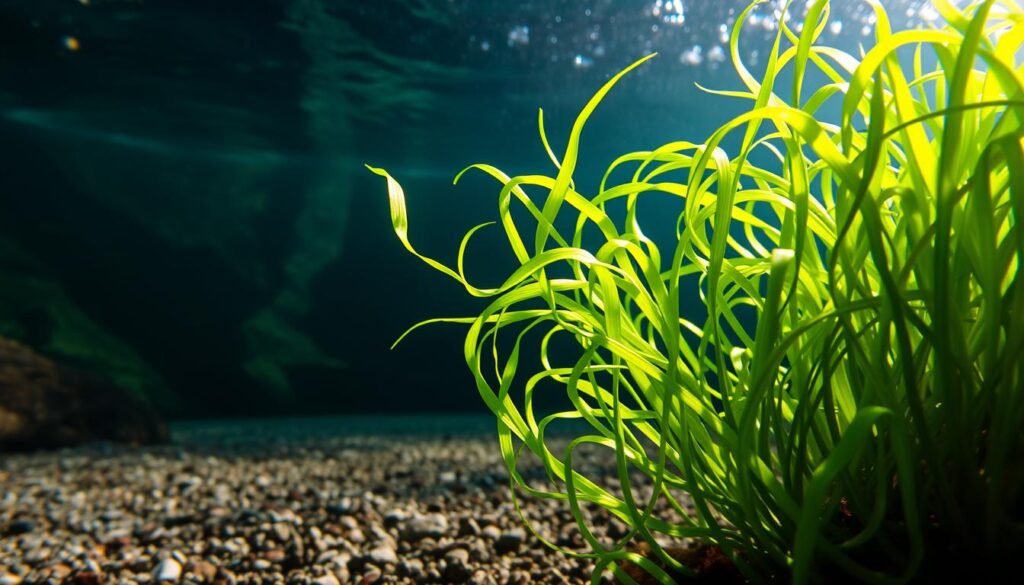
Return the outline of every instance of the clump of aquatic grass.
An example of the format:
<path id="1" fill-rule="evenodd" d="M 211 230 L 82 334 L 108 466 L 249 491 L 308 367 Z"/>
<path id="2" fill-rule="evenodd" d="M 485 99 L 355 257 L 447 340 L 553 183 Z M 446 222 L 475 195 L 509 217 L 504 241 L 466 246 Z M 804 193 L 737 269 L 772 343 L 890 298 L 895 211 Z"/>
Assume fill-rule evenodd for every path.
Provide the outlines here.
<path id="1" fill-rule="evenodd" d="M 744 67 L 737 48 L 745 14 L 737 22 L 730 45 L 733 64 L 747 90 L 727 94 L 750 102 L 750 111 L 726 123 L 703 143 L 678 142 L 617 158 L 591 196 L 576 191 L 574 177 L 583 127 L 604 96 L 638 61 L 604 85 L 578 116 L 560 159 L 540 129 L 556 174 L 510 177 L 488 164 L 471 166 L 500 181 L 498 219 L 519 266 L 498 288 L 475 288 L 464 275 L 463 256 L 476 227 L 465 236 L 454 269 L 418 254 L 409 242 L 403 190 L 384 170 L 370 169 L 387 178 L 394 229 L 407 249 L 491 303 L 474 318 L 431 320 L 467 323 L 465 356 L 480 394 L 497 418 L 502 453 L 520 496 L 563 500 L 571 511 L 598 567 L 632 583 L 620 566 L 631 562 L 661 582 L 692 573 L 664 549 L 671 539 L 692 538 L 719 546 L 753 582 L 784 572 L 797 584 L 821 579 L 824 566 L 870 582 L 905 582 L 916 574 L 937 543 L 955 554 L 937 562 L 986 561 L 1023 545 L 1024 287 L 1017 276 L 1024 249 L 1024 48 L 1024 9 L 1013 0 L 975 2 L 961 10 L 944 0 L 933 2 L 946 23 L 935 29 L 893 32 L 883 7 L 869 1 L 877 20 L 874 42 L 857 57 L 819 43 L 830 8 L 823 0 L 811 4 L 799 33 L 783 21 L 760 81 Z M 640 228 L 638 209 L 661 198 L 681 202 L 673 242 L 656 242 Z M 574 468 L 575 450 L 587 444 L 606 449 L 619 474 L 614 489 Z M 589 529 L 585 507 L 597 504 L 631 526 L 627 537 L 607 543 Z M 561 385 L 574 408 L 540 417 L 534 406 L 534 391 L 551 382 Z M 530 330 L 540 331 L 543 369 L 519 384 L 521 345 Z M 546 427 L 558 419 L 580 419 L 588 430 L 554 453 L 545 438 Z M 555 489 L 530 486 L 516 470 L 524 449 L 540 458 Z M 548 351 L 554 337 L 570 338 L 578 349 L 575 364 L 554 365 Z M 535 222 L 529 239 L 513 219 L 513 205 L 522 207 Z M 831 100 L 841 102 L 841 120 L 821 121 L 820 108 Z M 719 145 L 735 135 L 740 147 L 730 154 Z M 631 552 L 642 541 L 650 547 L 647 556 Z M 784 69 L 791 83 L 776 85 Z M 558 230 L 570 218 L 572 233 Z"/>

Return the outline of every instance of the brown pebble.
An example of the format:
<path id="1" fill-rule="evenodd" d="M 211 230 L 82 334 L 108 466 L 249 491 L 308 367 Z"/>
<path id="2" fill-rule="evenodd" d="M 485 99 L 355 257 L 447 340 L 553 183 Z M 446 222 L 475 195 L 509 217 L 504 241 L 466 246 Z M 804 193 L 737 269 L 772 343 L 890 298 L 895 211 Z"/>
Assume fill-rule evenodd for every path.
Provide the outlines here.
<path id="1" fill-rule="evenodd" d="M 191 572 L 201 579 L 204 582 L 208 583 L 214 581 L 217 574 L 218 568 L 210 562 L 202 560 L 191 567 Z"/>
<path id="2" fill-rule="evenodd" d="M 365 585 L 371 585 L 378 582 L 382 576 L 381 570 L 373 565 L 368 564 L 364 570 L 364 572 L 360 580 L 360 584 Z"/>
<path id="3" fill-rule="evenodd" d="M 263 554 L 263 558 L 268 561 L 274 563 L 278 563 L 283 561 L 287 556 L 284 550 L 278 549 L 272 549 Z"/>

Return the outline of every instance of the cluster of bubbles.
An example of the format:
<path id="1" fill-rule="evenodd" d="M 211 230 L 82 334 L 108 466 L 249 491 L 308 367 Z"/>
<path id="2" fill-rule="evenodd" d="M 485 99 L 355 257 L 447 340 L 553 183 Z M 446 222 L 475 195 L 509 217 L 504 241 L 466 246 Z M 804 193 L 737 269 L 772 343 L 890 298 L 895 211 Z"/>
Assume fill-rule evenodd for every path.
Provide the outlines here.
<path id="1" fill-rule="evenodd" d="M 579 70 L 591 69 L 608 54 L 634 58 L 654 51 L 677 56 L 679 65 L 689 68 L 715 69 L 727 60 L 730 36 L 740 14 L 749 4 L 749 0 L 645 0 L 641 3 L 594 0 L 557 4 L 572 7 L 553 12 L 549 1 L 526 3 L 510 8 L 500 0 L 477 0 L 458 2 L 454 0 L 421 0 L 425 4 L 436 4 L 451 12 L 451 22 L 466 22 L 468 29 L 463 29 L 471 47 L 480 53 L 499 55 L 518 55 L 523 58 L 554 63 L 567 62 Z M 758 55 L 777 33 L 783 21 L 799 34 L 804 15 L 816 0 L 769 0 L 752 9 L 745 22 L 742 54 L 748 65 L 756 65 Z M 868 2 L 835 0 L 831 3 L 832 17 L 825 33 L 841 44 L 845 40 L 853 47 L 873 34 L 877 19 Z M 934 25 L 941 17 L 930 0 L 881 0 L 897 27 L 916 28 Z M 78 38 L 69 35 L 59 39 L 64 51 L 78 51 L 81 45 Z M 469 6 L 480 6 L 485 20 L 464 20 Z M 95 0 L 76 0 L 86 7 Z"/>
<path id="2" fill-rule="evenodd" d="M 684 25 L 686 20 L 684 6 L 682 0 L 656 0 L 650 8 L 651 15 L 656 18 L 660 18 L 665 24 L 676 26 L 680 26 Z"/>
<path id="3" fill-rule="evenodd" d="M 509 31 L 507 37 L 507 42 L 509 47 L 525 46 L 529 44 L 530 40 L 530 28 L 526 25 L 514 25 Z"/>
<path id="4" fill-rule="evenodd" d="M 728 48 L 732 32 L 741 13 L 749 4 L 749 0 L 730 0 L 691 2 L 683 0 L 647 0 L 641 7 L 607 0 L 588 0 L 563 13 L 534 13 L 522 10 L 518 11 L 519 22 L 504 22 L 503 32 L 508 50 L 553 62 L 567 62 L 579 70 L 592 69 L 607 53 L 632 57 L 655 51 L 678 56 L 678 62 L 682 67 L 715 69 L 728 60 Z M 804 18 L 816 0 L 770 0 L 754 7 L 745 20 L 740 53 L 748 65 L 756 66 L 759 55 L 774 38 L 783 23 L 799 34 Z M 825 33 L 832 43 L 854 49 L 874 34 L 877 17 L 868 2 L 833 1 L 831 5 L 831 17 Z M 917 28 L 933 26 L 940 17 L 930 0 L 881 0 L 897 28 Z M 496 47 L 485 35 L 474 36 L 478 48 L 486 53 Z"/>
<path id="5" fill-rule="evenodd" d="M 802 31 L 803 21 L 814 1 L 793 2 L 787 7 L 785 0 L 772 0 L 752 10 L 743 24 L 746 35 L 761 33 L 764 40 L 772 39 L 780 26 L 785 23 L 797 33 Z M 687 67 L 706 66 L 713 70 L 726 60 L 726 51 L 732 31 L 742 7 L 729 7 L 713 35 L 705 35 L 714 38 L 708 43 L 709 48 L 698 42 L 679 50 L 679 63 Z M 870 37 L 874 32 L 878 17 L 867 3 L 834 3 L 832 5 L 832 15 L 825 33 L 835 38 L 844 36 L 844 30 L 849 31 L 847 38 L 855 39 L 857 33 L 861 37 Z M 895 16 L 902 15 L 903 19 L 898 25 L 905 28 L 927 27 L 933 24 L 941 17 L 929 0 L 891 0 L 884 3 L 888 9 L 897 9 Z M 665 14 L 666 1 L 656 0 L 651 7 L 653 15 Z M 759 54 L 758 49 L 752 49 L 746 54 L 747 64 L 756 65 Z M 853 23 L 852 28 L 846 26 L 846 22 Z"/>

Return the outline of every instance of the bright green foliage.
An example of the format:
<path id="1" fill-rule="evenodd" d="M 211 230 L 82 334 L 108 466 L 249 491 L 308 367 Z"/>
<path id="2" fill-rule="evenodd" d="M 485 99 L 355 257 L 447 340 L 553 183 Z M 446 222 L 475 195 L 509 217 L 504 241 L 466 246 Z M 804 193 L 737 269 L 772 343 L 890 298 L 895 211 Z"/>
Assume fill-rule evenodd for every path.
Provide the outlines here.
<path id="1" fill-rule="evenodd" d="M 687 574 L 657 543 L 667 537 L 692 537 L 721 546 L 755 583 L 771 572 L 788 571 L 796 584 L 820 579 L 824 565 L 873 582 L 903 582 L 916 574 L 936 538 L 968 557 L 1021 549 L 1024 529 L 1024 285 L 1017 278 L 1024 242 L 1024 101 L 1024 9 L 1014 0 L 990 0 L 959 9 L 944 0 L 934 2 L 947 24 L 938 29 L 892 32 L 885 12 L 875 1 L 876 39 L 860 58 L 817 43 L 830 10 L 825 0 L 814 2 L 799 35 L 783 23 L 760 82 L 739 60 L 740 19 L 732 35 L 731 57 L 747 91 L 728 94 L 751 102 L 750 111 L 726 123 L 703 144 L 676 142 L 616 159 L 592 197 L 574 190 L 580 132 L 602 98 L 635 64 L 604 85 L 578 116 L 560 160 L 541 135 L 558 174 L 510 178 L 487 164 L 472 166 L 500 181 L 499 218 L 520 267 L 496 290 L 469 285 L 462 268 L 468 233 L 455 270 L 419 256 L 491 304 L 476 318 L 433 320 L 468 323 L 464 354 L 484 400 L 497 417 L 503 455 L 518 493 L 567 501 L 601 571 L 609 567 L 628 583 L 618 564 L 632 561 L 664 583 L 671 579 L 652 559 Z M 636 218 L 640 202 L 659 197 L 681 201 L 675 240 L 668 249 L 646 237 Z M 616 462 L 621 486 L 603 486 L 573 468 L 574 449 L 588 443 L 604 447 Z M 599 542 L 584 522 L 583 502 L 600 505 L 633 527 L 621 542 Z M 521 387 L 513 387 L 525 331 L 542 330 L 543 369 Z M 536 419 L 532 392 L 541 381 L 561 383 L 576 409 Z M 562 418 L 584 419 L 590 428 L 563 452 L 549 451 L 544 427 Z M 522 448 L 537 454 L 558 491 L 531 487 L 516 471 Z M 410 252 L 403 189 L 384 170 L 370 169 L 387 178 L 395 231 Z M 548 342 L 559 333 L 578 344 L 579 360 L 563 368 L 547 359 Z M 833 99 L 843 103 L 839 124 L 817 120 L 819 107 Z M 510 210 L 521 205 L 537 223 L 526 241 Z M 741 138 L 739 151 L 730 155 L 718 146 L 731 133 Z M 615 199 L 625 202 L 625 217 L 612 217 L 605 207 Z M 638 540 L 649 543 L 655 558 L 628 552 Z M 576 219 L 572 234 L 556 230 L 555 217 Z M 600 235 L 600 246 L 583 249 L 583 231 Z M 812 89 L 806 72 L 817 69 L 827 84 Z M 789 69 L 793 86 L 774 85 L 782 70 Z M 639 485 L 654 486 L 652 498 L 638 499 Z M 704 322 L 687 320 L 697 303 Z M 756 327 L 740 314 L 756 312 Z M 612 172 L 630 179 L 613 185 Z"/>

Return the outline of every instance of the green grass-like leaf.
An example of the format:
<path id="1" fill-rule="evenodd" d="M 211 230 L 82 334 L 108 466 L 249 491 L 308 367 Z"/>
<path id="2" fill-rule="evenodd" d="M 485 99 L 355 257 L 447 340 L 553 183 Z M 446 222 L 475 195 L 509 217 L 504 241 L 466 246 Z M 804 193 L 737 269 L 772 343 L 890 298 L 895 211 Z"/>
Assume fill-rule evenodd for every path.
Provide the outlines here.
<path id="1" fill-rule="evenodd" d="M 1024 289 L 1017 277 L 1024 251 L 1024 103 L 1024 8 L 1012 0 L 984 0 L 960 10 L 945 0 L 933 2 L 947 24 L 933 30 L 892 31 L 885 10 L 875 1 L 876 40 L 859 58 L 819 43 L 830 16 L 827 0 L 812 4 L 799 35 L 783 21 L 761 80 L 743 66 L 737 46 L 747 9 L 733 29 L 729 52 L 745 91 L 721 93 L 750 101 L 750 111 L 726 122 L 703 143 L 676 142 L 614 160 L 592 196 L 575 190 L 581 131 L 605 95 L 643 58 L 607 82 L 581 111 L 559 159 L 540 123 L 542 143 L 555 167 L 555 175 L 508 176 L 488 164 L 470 166 L 500 182 L 498 219 L 519 266 L 498 288 L 470 285 L 462 262 L 475 227 L 461 244 L 455 270 L 419 254 L 408 240 L 404 192 L 386 170 L 369 168 L 387 179 L 394 230 L 407 249 L 490 303 L 475 317 L 431 320 L 469 324 L 464 354 L 480 395 L 497 418 L 501 449 L 515 490 L 523 496 L 563 500 L 576 519 L 599 572 L 608 567 L 627 583 L 622 563 L 634 563 L 661 583 L 673 580 L 656 562 L 682 576 L 692 572 L 663 550 L 663 539 L 695 538 L 721 547 L 753 583 L 784 572 L 796 583 L 822 580 L 827 568 L 870 582 L 908 582 L 938 541 L 970 558 L 992 560 L 1024 546 Z M 643 233 L 636 210 L 654 196 L 682 201 L 674 242 L 655 242 Z M 606 449 L 621 486 L 615 492 L 574 466 L 574 451 L 583 445 Z M 584 504 L 601 506 L 632 527 L 629 537 L 605 543 L 587 526 Z M 531 330 L 544 332 L 540 350 L 544 369 L 517 388 L 523 344 Z M 562 452 L 553 452 L 544 433 L 550 422 L 577 419 L 590 427 Z M 573 409 L 542 415 L 534 407 L 537 388 L 553 382 L 562 386 Z M 517 470 L 525 449 L 541 460 L 556 489 L 532 487 Z M 572 364 L 554 365 L 548 349 L 554 336 L 573 340 L 579 355 Z M 835 125 L 816 118 L 821 105 L 841 99 L 843 113 Z M 511 215 L 518 204 L 534 222 L 532 241 Z M 788 100 L 774 82 L 784 68 L 792 69 Z M 738 132 L 741 147 L 731 156 L 719 145 Z M 600 237 L 599 246 L 583 247 L 583 232 Z M 632 552 L 636 542 L 648 543 L 652 557 Z M 574 218 L 572 234 L 558 232 L 566 216 Z M 618 185 L 611 179 L 632 166 L 632 177 Z M 610 203 L 625 203 L 625 215 L 609 213 Z M 809 88 L 813 69 L 828 83 Z M 757 322 L 741 317 L 753 308 Z"/>

